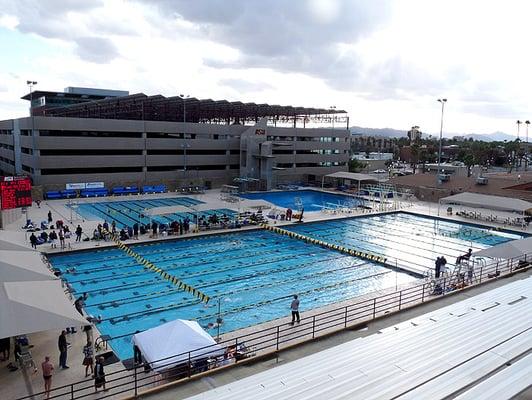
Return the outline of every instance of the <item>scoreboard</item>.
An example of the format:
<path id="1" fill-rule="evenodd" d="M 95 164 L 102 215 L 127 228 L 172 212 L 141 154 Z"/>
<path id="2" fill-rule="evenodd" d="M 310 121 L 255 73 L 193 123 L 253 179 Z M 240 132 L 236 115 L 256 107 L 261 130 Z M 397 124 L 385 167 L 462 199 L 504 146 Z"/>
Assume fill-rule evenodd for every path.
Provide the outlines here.
<path id="1" fill-rule="evenodd" d="M 28 207 L 32 205 L 31 188 L 31 181 L 29 177 L 16 177 L 10 176 L 8 177 L 0 177 L 0 206 L 2 210 L 23 207 Z"/>

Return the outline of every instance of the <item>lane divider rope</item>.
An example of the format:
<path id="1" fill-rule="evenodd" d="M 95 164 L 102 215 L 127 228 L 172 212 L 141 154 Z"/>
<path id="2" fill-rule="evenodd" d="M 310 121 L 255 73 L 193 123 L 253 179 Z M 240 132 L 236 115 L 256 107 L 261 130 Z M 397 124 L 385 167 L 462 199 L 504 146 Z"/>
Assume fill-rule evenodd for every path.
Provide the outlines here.
<path id="1" fill-rule="evenodd" d="M 158 267 L 134 251 L 122 242 L 119 239 L 115 234 L 111 234 L 108 230 L 102 229 L 103 233 L 110 236 L 113 241 L 117 244 L 117 247 L 131 257 L 137 260 L 137 262 L 145 267 L 145 268 L 157 273 L 164 279 L 170 282 L 174 285 L 204 302 L 208 304 L 210 297 L 198 290 L 187 284 L 175 276 Z"/>
<path id="2" fill-rule="evenodd" d="M 377 263 L 386 264 L 386 258 L 381 256 L 366 252 L 361 251 L 335 244 L 328 243 L 321 240 L 312 238 L 301 234 L 277 227 L 272 226 L 265 224 L 261 224 L 261 227 L 267 230 L 283 235 L 296 239 L 305 241 L 305 242 L 318 245 L 347 254 L 353 256 L 372 261 Z"/>

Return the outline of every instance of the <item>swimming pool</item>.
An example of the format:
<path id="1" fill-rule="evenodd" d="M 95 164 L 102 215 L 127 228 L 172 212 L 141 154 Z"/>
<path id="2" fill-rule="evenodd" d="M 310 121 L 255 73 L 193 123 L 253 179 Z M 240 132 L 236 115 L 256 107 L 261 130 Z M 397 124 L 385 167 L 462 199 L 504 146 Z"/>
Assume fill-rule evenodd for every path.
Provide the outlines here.
<path id="1" fill-rule="evenodd" d="M 216 321 L 218 302 L 220 300 L 223 322 L 220 332 L 226 332 L 286 316 L 292 294 L 300 294 L 302 312 L 395 285 L 416 280 L 410 275 L 395 272 L 371 262 L 312 245 L 267 231 L 262 230 L 131 246 L 133 250 L 160 267 L 210 296 L 211 300 L 207 306 L 199 302 L 189 294 L 177 289 L 158 275 L 142 268 L 136 261 L 117 249 L 105 249 L 94 251 L 50 256 L 51 264 L 63 272 L 63 276 L 79 294 L 85 292 L 89 294 L 86 310 L 89 314 L 102 316 L 104 320 L 98 326 L 100 332 L 111 337 L 110 345 L 121 360 L 132 357 L 130 337 L 137 330 L 144 330 L 177 318 L 197 320 L 204 327 Z M 216 335 L 216 330 L 211 328 L 210 333 Z M 75 272 L 66 271 L 75 267 Z"/>
<path id="2" fill-rule="evenodd" d="M 457 257 L 471 248 L 475 251 L 511 240 L 523 238 L 521 235 L 492 230 L 476 226 L 402 212 L 392 213 L 332 220 L 298 225 L 291 225 L 284 228 L 297 233 L 327 242 L 383 256 L 387 259 L 388 263 L 409 269 L 423 271 L 434 268 L 434 261 L 436 257 L 444 255 L 449 264 L 454 264 Z"/>
<path id="3" fill-rule="evenodd" d="M 231 218 L 236 215 L 235 211 L 226 208 L 209 210 L 198 211 L 194 210 L 194 206 L 205 203 L 196 199 L 188 197 L 179 197 L 175 198 L 159 198 L 144 200 L 109 201 L 105 202 L 85 203 L 78 204 L 75 208 L 76 212 L 82 217 L 89 220 L 115 221 L 118 228 L 131 227 L 136 223 L 143 224 L 148 224 L 153 221 L 159 224 L 169 224 L 176 220 L 183 220 L 188 217 L 193 223 L 196 219 L 196 216 L 208 218 L 211 215 L 215 214 L 219 216 L 225 215 Z M 151 216 L 147 215 L 147 210 L 158 207 L 166 207 L 168 206 L 183 206 L 187 210 L 170 214 L 158 215 Z M 66 205 L 72 207 L 72 205 Z"/>
<path id="4" fill-rule="evenodd" d="M 89 295 L 86 311 L 93 315 L 101 315 L 104 321 L 98 326 L 101 333 L 111 336 L 110 344 L 120 359 L 132 357 L 131 336 L 136 330 L 144 330 L 177 318 L 197 320 L 204 327 L 216 321 L 218 301 L 221 306 L 222 325 L 221 332 L 227 332 L 286 316 L 292 294 L 299 293 L 303 313 L 307 310 L 338 302 L 395 285 L 414 281 L 415 277 L 395 271 L 365 260 L 264 230 L 225 234 L 129 246 L 136 252 L 155 264 L 211 297 L 209 304 L 204 305 L 187 293 L 178 290 L 158 275 L 142 267 L 135 260 L 114 248 L 49 256 L 52 266 L 59 269 L 78 295 L 86 291 Z M 416 266 L 420 268 L 433 268 L 435 258 L 443 254 L 451 264 L 457 255 L 465 253 L 469 247 L 479 249 L 521 237 L 513 234 L 491 231 L 478 227 L 404 213 L 393 213 L 304 224 L 289 225 L 285 228 L 313 237 L 386 256 L 389 262 L 396 257 L 399 266 Z M 213 336 L 216 329 L 207 329 Z"/>
<path id="5" fill-rule="evenodd" d="M 265 200 L 279 207 L 297 209 L 296 199 L 300 199 L 305 211 L 319 211 L 324 208 L 335 208 L 339 206 L 346 206 L 355 207 L 360 204 L 360 200 L 352 196 L 328 193 L 315 190 L 295 190 L 293 191 L 284 191 L 262 192 L 239 194 L 243 198 L 257 200 Z"/>

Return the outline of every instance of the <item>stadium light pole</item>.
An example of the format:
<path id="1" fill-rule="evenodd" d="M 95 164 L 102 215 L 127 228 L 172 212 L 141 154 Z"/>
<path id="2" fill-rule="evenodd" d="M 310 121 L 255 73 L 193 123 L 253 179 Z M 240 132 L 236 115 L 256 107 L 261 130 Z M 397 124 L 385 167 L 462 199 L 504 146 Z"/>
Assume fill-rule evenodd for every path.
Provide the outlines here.
<path id="1" fill-rule="evenodd" d="M 440 181 L 439 177 L 441 165 L 442 145 L 442 136 L 443 128 L 444 108 L 445 104 L 448 100 L 446 98 L 442 98 L 437 100 L 437 101 L 441 103 L 441 113 L 440 134 L 439 142 L 438 161 L 438 168 L 437 177 L 439 183 Z"/>
<path id="2" fill-rule="evenodd" d="M 183 153 L 184 158 L 183 179 L 186 180 L 187 166 L 187 145 L 185 128 L 186 118 L 186 100 L 191 96 L 189 95 L 180 94 L 179 96 L 183 101 L 183 140 L 184 140 L 183 144 L 184 154 Z"/>
<path id="3" fill-rule="evenodd" d="M 525 121 L 526 129 L 526 137 L 525 158 L 525 168 L 526 172 L 528 170 L 529 152 L 529 147 L 528 130 L 530 123 L 529 119 Z"/>

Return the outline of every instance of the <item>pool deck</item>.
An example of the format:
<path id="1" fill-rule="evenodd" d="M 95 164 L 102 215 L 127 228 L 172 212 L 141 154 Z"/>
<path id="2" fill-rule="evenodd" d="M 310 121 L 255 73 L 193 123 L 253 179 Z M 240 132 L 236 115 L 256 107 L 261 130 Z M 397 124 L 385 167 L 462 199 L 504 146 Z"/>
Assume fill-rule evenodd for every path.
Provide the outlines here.
<path id="1" fill-rule="evenodd" d="M 228 208 L 236 211 L 251 210 L 261 206 L 281 208 L 260 200 L 244 200 L 237 203 L 230 203 L 220 200 L 220 190 L 212 190 L 204 194 L 194 195 L 183 195 L 174 193 L 89 199 L 82 199 L 81 202 L 123 201 L 175 197 L 190 197 L 206 202 L 199 209 L 215 209 Z M 40 370 L 36 375 L 19 371 L 11 372 L 6 368 L 7 362 L 0 362 L 0 386 L 3 390 L 2 398 L 12 399 L 42 391 L 42 379 Z M 77 225 L 81 224 L 85 233 L 91 233 L 101 221 L 86 221 L 74 212 L 70 221 L 70 211 L 67 200 L 54 200 L 52 201 L 43 201 L 39 209 L 35 204 L 27 210 L 29 217 L 35 221 L 46 220 L 48 211 L 52 211 L 54 220 L 61 219 L 74 231 Z M 67 336 L 71 344 L 67 363 L 72 367 L 67 370 L 55 370 L 53 387 L 70 384 L 84 378 L 84 368 L 82 364 L 82 348 L 85 343 L 85 333 L 78 332 Z M 39 366 L 45 355 L 50 355 L 55 365 L 58 359 L 57 340 L 60 330 L 37 333 L 28 335 L 33 346 L 32 353 L 35 361 Z M 22 249 L 33 251 L 29 243 L 29 235 L 21 229 L 25 219 L 21 218 L 0 231 L 0 244 L 7 249 Z M 140 240 L 130 240 L 125 243 L 130 244 L 199 236 L 210 234 L 227 233 L 258 229 L 255 225 L 234 230 L 203 231 L 186 235 L 152 238 L 148 234 L 140 236 Z M 486 226 L 508 229 L 516 233 L 532 234 L 532 228 L 507 227 L 497 223 L 471 220 L 455 215 L 447 216 L 443 206 L 440 210 L 440 217 L 457 222 L 478 224 Z M 433 203 L 416 202 L 402 204 L 402 210 L 423 215 L 438 216 L 438 205 Z M 368 212 L 354 211 L 350 213 L 335 213 L 311 212 L 305 213 L 304 222 L 327 220 L 366 214 Z M 229 339 L 247 333 L 274 326 L 280 323 L 288 323 L 288 317 L 222 335 L 222 339 Z M 93 249 L 114 246 L 113 242 L 75 242 L 71 238 L 66 251 Z M 304 316 L 310 316 L 354 302 L 355 298 L 310 311 L 302 310 Z M 356 299 L 358 301 L 375 297 L 395 289 L 395 287 L 386 290 L 369 294 Z M 48 245 L 39 247 L 39 251 L 47 254 L 60 253 L 61 249 L 52 249 Z M 106 374 L 123 369 L 122 363 L 119 362 L 106 367 Z M 280 226 L 291 224 L 295 222 L 270 221 Z M 492 214 L 507 217 L 504 213 L 491 212 Z M 97 398 L 101 395 L 91 395 L 87 398 Z M 98 337 L 99 333 L 95 330 L 94 337 Z M 372 214 L 380 212 L 376 210 Z"/>

